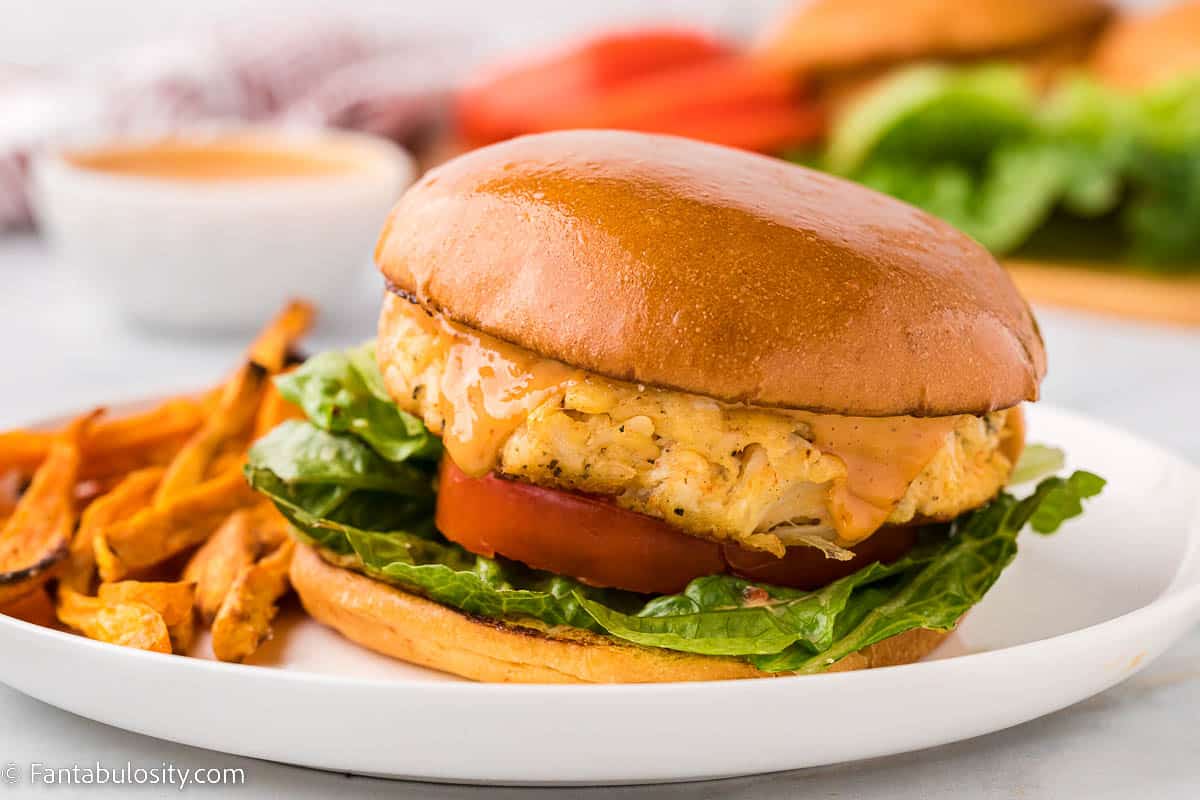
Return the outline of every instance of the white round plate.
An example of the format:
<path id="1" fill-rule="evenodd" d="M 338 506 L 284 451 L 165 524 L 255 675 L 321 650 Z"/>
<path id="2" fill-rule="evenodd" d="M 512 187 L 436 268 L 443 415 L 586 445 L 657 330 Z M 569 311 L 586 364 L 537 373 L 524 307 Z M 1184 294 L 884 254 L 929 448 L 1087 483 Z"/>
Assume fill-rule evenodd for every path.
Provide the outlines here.
<path id="1" fill-rule="evenodd" d="M 1104 494 L 1052 538 L 1023 533 L 1019 557 L 953 636 L 924 663 L 851 673 L 726 682 L 607 686 L 532 686 L 473 684 L 392 661 L 358 648 L 292 610 L 283 616 L 275 639 L 256 656 L 256 666 L 231 665 L 124 649 L 0 616 L 0 680 L 40 700 L 86 717 L 151 736 L 225 752 L 330 770 L 440 781 L 509 784 L 605 784 L 703 779 L 806 767 L 915 750 L 1000 730 L 1080 701 L 1128 677 L 1149 663 L 1200 617 L 1200 470 L 1126 433 L 1053 408 L 1033 407 L 1029 415 L 1031 440 L 1062 446 L 1072 466 L 1091 469 L 1110 480 Z"/>

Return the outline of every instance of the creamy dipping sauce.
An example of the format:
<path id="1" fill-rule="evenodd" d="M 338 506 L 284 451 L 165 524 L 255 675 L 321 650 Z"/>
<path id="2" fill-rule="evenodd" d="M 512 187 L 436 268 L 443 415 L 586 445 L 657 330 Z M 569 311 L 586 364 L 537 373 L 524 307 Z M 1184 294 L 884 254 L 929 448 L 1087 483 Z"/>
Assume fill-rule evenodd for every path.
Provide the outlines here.
<path id="1" fill-rule="evenodd" d="M 365 168 L 362 156 L 347 152 L 349 148 L 315 141 L 304 146 L 283 141 L 276 143 L 265 137 L 231 137 L 189 141 L 178 139 L 169 139 L 151 143 L 67 152 L 64 156 L 67 162 L 77 167 L 94 171 L 136 177 L 203 182 L 321 177 L 353 172 Z"/>

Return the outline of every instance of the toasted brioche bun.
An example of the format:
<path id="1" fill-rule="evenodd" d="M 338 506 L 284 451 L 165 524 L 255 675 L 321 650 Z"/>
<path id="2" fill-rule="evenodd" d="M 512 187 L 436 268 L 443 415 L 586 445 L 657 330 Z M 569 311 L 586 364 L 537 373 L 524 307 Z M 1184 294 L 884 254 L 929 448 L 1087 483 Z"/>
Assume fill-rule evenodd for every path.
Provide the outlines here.
<path id="1" fill-rule="evenodd" d="M 918 209 L 852 183 L 774 159 L 681 138 L 612 131 L 568 131 L 524 137 L 474 151 L 433 170 L 405 194 L 389 217 L 375 256 L 393 289 L 453 320 L 534 352 L 610 378 L 691 392 L 730 402 L 866 416 L 981 414 L 1036 399 L 1046 364 L 1042 341 L 1028 307 L 994 257 L 965 235 Z"/>
<path id="2" fill-rule="evenodd" d="M 757 48 L 764 58 L 784 68 L 807 73 L 850 69 L 912 59 L 957 59 L 983 56 L 1028 48 L 1085 30 L 1095 30 L 1110 15 L 1110 6 L 1101 0 L 964 0 L 951 4 L 936 0 L 895 0 L 886 4 L 871 0 L 817 0 L 801 3 L 766 34 Z"/>
<path id="3" fill-rule="evenodd" d="M 1159 12 L 1124 17 L 1110 27 L 1097 45 L 1091 64 L 1093 71 L 1103 80 L 1115 86 L 1135 90 L 1150 87 L 1177 77 L 1200 74 L 1200 0 L 1169 4 Z"/>
<path id="4" fill-rule="evenodd" d="M 474 617 L 406 592 L 327 562 L 314 547 L 299 545 L 292 562 L 290 579 L 309 615 L 358 644 L 391 657 L 479 681 L 518 683 L 631 683 L 735 679 L 771 676 L 738 659 L 692 655 L 616 642 L 606 637 L 575 629 L 540 630 Z M 835 672 L 916 662 L 936 648 L 949 632 L 919 629 L 889 638 L 838 661 L 828 671 Z"/>

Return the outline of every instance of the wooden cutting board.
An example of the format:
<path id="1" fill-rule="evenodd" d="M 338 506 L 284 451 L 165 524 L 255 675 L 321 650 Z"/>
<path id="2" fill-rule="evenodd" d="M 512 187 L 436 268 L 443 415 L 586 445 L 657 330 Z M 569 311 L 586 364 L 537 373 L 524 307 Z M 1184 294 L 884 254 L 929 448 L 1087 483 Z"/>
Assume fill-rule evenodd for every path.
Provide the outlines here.
<path id="1" fill-rule="evenodd" d="M 1200 273 L 1182 276 L 1162 276 L 1117 268 L 1110 265 L 1089 267 L 1084 264 L 1071 264 L 1012 259 L 1004 262 L 1019 289 L 1031 302 L 1090 311 L 1128 318 L 1183 325 L 1200 326 Z"/>

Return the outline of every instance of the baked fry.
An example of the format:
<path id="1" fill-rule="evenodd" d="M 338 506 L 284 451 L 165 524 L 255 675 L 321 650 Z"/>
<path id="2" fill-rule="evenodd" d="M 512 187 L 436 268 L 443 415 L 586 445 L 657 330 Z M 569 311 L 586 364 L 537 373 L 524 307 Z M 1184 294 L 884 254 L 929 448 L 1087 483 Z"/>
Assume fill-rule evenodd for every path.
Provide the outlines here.
<path id="1" fill-rule="evenodd" d="M 79 631 L 89 638 L 120 645 L 162 653 L 171 653 L 171 641 L 167 626 L 161 615 L 153 607 L 141 602 L 125 602 L 110 604 L 96 598 L 85 596 L 66 587 L 60 587 L 58 596 L 57 617 L 62 623 Z"/>
<path id="2" fill-rule="evenodd" d="M 242 568 L 252 565 L 259 554 L 274 551 L 288 538 L 289 527 L 285 518 L 270 504 L 261 503 L 251 508 L 241 509 L 231 514 L 212 537 L 195 552 L 184 571 L 183 580 L 196 582 L 196 607 L 203 622 L 211 625 L 230 589 Z"/>
<path id="3" fill-rule="evenodd" d="M 308 331 L 315 317 L 315 308 L 307 301 L 292 299 L 259 334 L 249 350 L 249 358 L 271 373 L 278 373 L 283 369 L 289 351 L 298 339 Z"/>
<path id="4" fill-rule="evenodd" d="M 107 419 L 92 426 L 82 444 L 83 459 L 80 471 L 80 479 L 106 476 L 165 462 L 202 421 L 200 402 L 184 398 L 173 398 L 150 410 L 115 419 Z M 45 460 L 58 432 L 14 430 L 0 433 L 0 473 L 14 471 L 28 476 Z"/>
<path id="5" fill-rule="evenodd" d="M 199 429 L 189 438 L 170 463 L 158 487 L 154 500 L 155 505 L 160 505 L 203 481 L 210 465 L 222 445 L 243 433 L 250 425 L 256 413 L 268 375 L 264 367 L 249 361 L 244 363 L 225 385 L 217 405 Z"/>
<path id="6" fill-rule="evenodd" d="M 77 418 L 59 431 L 0 431 L 0 613 L 49 626 L 66 625 L 93 639 L 158 652 L 187 653 L 194 640 L 197 611 L 213 626 L 213 651 L 224 660 L 243 661 L 270 635 L 279 599 L 289 589 L 287 574 L 294 547 L 285 518 L 250 489 L 241 473 L 248 444 L 286 419 L 302 416 L 300 410 L 281 396 L 268 377 L 283 370 L 295 344 L 313 323 L 314 307 L 305 301 L 290 301 L 255 339 L 242 366 L 219 386 L 193 398 L 173 398 L 145 412 L 98 422 L 99 410 Z"/>
<path id="7" fill-rule="evenodd" d="M 24 481 L 21 473 L 15 470 L 11 470 L 0 475 L 0 518 L 5 519 L 10 516 L 15 510 L 20 497 Z"/>
<path id="8" fill-rule="evenodd" d="M 164 472 L 163 467 L 150 467 L 129 474 L 114 488 L 91 503 L 82 513 L 79 526 L 71 541 L 68 561 L 59 580 L 78 592 L 87 594 L 91 591 L 95 573 L 94 542 L 97 532 L 105 527 L 131 517 L 151 503 L 157 486 Z"/>
<path id="9" fill-rule="evenodd" d="M 101 584 L 96 598 L 106 605 L 112 606 L 136 602 L 150 606 L 161 616 L 168 630 L 172 652 L 186 654 L 190 648 L 194 637 L 194 616 L 195 584 L 189 581 L 165 582 L 122 581 Z"/>
<path id="10" fill-rule="evenodd" d="M 277 549 L 255 564 L 242 568 L 225 598 L 212 627 L 212 642 L 214 655 L 221 661 L 240 662 L 255 652 L 261 643 L 271 636 L 271 623 L 278 612 L 278 601 L 289 589 L 288 572 L 294 549 L 294 540 L 289 538 Z"/>
<path id="11" fill-rule="evenodd" d="M 232 472 L 241 472 L 246 460 L 246 449 L 245 442 L 239 441 L 229 445 L 216 455 L 209 468 L 207 479 L 214 478 Z"/>
<path id="12" fill-rule="evenodd" d="M 48 591 L 43 587 L 25 594 L 13 602 L 0 608 L 0 614 L 12 617 L 45 627 L 57 627 L 54 603 Z"/>
<path id="13" fill-rule="evenodd" d="M 240 507 L 252 504 L 257 497 L 240 472 L 231 472 L 198 485 L 163 504 L 143 509 L 130 518 L 101 528 L 94 537 L 94 554 L 101 578 L 108 582 L 120 580 L 134 570 L 152 566 L 206 540 L 229 514 Z"/>
<path id="14" fill-rule="evenodd" d="M 69 544 L 76 520 L 74 494 L 81 458 L 81 442 L 88 429 L 103 411 L 98 409 L 78 417 L 57 435 L 43 463 L 37 470 L 30 485 L 19 500 L 11 516 L 0 531 L 0 604 L 6 604 L 39 587 L 50 577 L 68 555 Z"/>
<path id="15" fill-rule="evenodd" d="M 259 553 L 272 551 L 279 547 L 283 542 L 289 538 L 290 524 L 284 516 L 271 503 L 264 503 L 254 507 L 253 530 Z"/>
<path id="16" fill-rule="evenodd" d="M 232 513 L 211 537 L 193 555 L 183 573 L 183 579 L 196 583 L 195 600 L 196 608 L 205 624 L 212 624 L 230 588 L 242 569 L 253 564 L 259 549 L 252 526 L 253 515 L 250 509 L 242 509 Z"/>
<path id="17" fill-rule="evenodd" d="M 284 398 L 272 381 L 264 392 L 254 426 L 251 441 L 255 441 L 265 435 L 286 420 L 304 418 L 304 413 L 300 408 Z"/>

